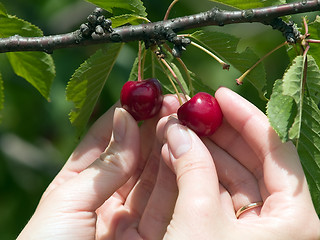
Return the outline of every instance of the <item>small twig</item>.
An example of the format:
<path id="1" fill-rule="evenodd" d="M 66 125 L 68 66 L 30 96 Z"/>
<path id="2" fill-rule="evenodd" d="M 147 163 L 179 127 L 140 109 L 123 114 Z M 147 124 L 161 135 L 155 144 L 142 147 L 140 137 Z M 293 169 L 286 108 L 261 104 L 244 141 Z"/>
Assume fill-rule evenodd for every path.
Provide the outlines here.
<path id="1" fill-rule="evenodd" d="M 269 52 L 261 58 L 252 66 L 244 73 L 237 79 L 236 80 L 238 85 L 241 85 L 242 84 L 245 77 L 259 64 L 270 55 L 274 52 L 287 44 L 289 43 L 285 42 L 281 44 Z"/>
<path id="2" fill-rule="evenodd" d="M 306 42 L 311 43 L 320 43 L 320 40 L 312 39 L 307 39 Z"/>
<path id="3" fill-rule="evenodd" d="M 310 48 L 310 45 L 307 45 L 303 53 L 303 57 L 306 58 L 307 56 L 307 54 Z"/>
<path id="4" fill-rule="evenodd" d="M 188 81 L 190 91 L 190 95 L 192 96 L 194 95 L 194 91 L 191 77 L 189 71 L 187 67 L 181 58 L 177 58 L 177 60 L 180 64 L 184 70 L 186 74 Z"/>
<path id="5" fill-rule="evenodd" d="M 213 53 L 204 47 L 192 41 L 191 44 L 192 45 L 198 48 L 206 53 L 215 59 L 218 63 L 222 65 L 223 69 L 225 69 L 229 70 L 230 66 L 230 65 L 226 63 L 221 59 Z"/>
<path id="6" fill-rule="evenodd" d="M 141 41 L 139 41 L 139 45 L 138 56 L 138 81 L 142 81 L 141 68 L 142 68 L 141 61 L 141 52 L 142 50 Z"/>
<path id="7" fill-rule="evenodd" d="M 171 67 L 167 62 L 165 59 L 162 58 L 160 59 L 161 61 L 166 67 L 170 72 L 176 81 L 184 96 L 186 101 L 187 101 L 187 94 L 180 81 L 175 73 Z"/>
<path id="8" fill-rule="evenodd" d="M 144 70 L 146 58 L 146 49 L 144 48 L 142 59 L 141 66 L 142 71 L 141 72 L 141 78 L 144 79 Z"/>
<path id="9" fill-rule="evenodd" d="M 187 67 L 181 58 L 178 57 L 176 58 L 178 62 L 179 62 L 183 69 L 187 77 L 190 90 L 190 95 L 193 96 L 194 94 L 194 90 L 193 88 L 192 81 L 189 71 Z M 169 51 L 172 55 L 172 49 L 166 44 L 164 44 L 164 46 L 168 52 Z"/>
<path id="10" fill-rule="evenodd" d="M 178 90 L 174 82 L 169 74 L 166 70 L 162 63 L 164 63 L 163 61 L 159 61 L 159 58 L 157 58 L 160 63 L 160 65 L 164 72 L 167 76 L 170 82 L 174 89 L 174 91 L 175 91 L 178 98 L 178 99 L 180 106 L 184 103 L 182 100 Z"/>
<path id="11" fill-rule="evenodd" d="M 163 20 L 167 20 L 171 11 L 173 7 L 179 0 L 174 0 L 170 5 L 167 10 L 167 11 Z"/>
<path id="12" fill-rule="evenodd" d="M 303 17 L 303 21 L 305 32 L 305 37 L 306 39 L 309 35 L 310 36 L 308 28 L 308 25 L 305 17 Z"/>

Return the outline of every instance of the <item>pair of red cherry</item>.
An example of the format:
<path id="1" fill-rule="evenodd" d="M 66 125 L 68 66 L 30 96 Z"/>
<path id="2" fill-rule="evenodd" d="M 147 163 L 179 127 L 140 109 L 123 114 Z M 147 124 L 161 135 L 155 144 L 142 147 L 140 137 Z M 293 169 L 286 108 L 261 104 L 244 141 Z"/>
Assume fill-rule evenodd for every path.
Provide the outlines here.
<path id="1" fill-rule="evenodd" d="M 123 107 L 125 109 L 138 121 L 151 118 L 159 112 L 162 105 L 163 98 L 161 85 L 157 79 L 152 78 L 141 81 L 129 81 L 125 83 L 121 91 L 120 99 Z M 183 125 L 185 125 L 194 131 L 200 136 L 208 136 L 213 134 L 221 124 L 223 116 L 219 105 L 216 99 L 208 93 L 203 92 L 199 92 L 181 106 L 177 111 L 178 118 Z"/>

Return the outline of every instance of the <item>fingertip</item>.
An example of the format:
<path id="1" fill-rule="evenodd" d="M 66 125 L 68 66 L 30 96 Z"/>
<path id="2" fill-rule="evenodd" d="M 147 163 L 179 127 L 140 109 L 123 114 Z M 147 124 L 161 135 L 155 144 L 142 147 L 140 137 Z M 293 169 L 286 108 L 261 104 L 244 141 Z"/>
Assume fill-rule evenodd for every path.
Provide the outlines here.
<path id="1" fill-rule="evenodd" d="M 177 96 L 174 94 L 168 94 L 164 96 L 164 98 L 162 106 L 160 113 L 160 116 L 166 116 L 176 112 L 177 110 L 180 106 Z"/>
<path id="2" fill-rule="evenodd" d="M 198 211 L 199 206 L 195 206 L 194 203 L 201 199 L 210 202 L 209 206 L 219 206 L 219 183 L 213 160 L 210 153 L 202 141 L 193 131 L 182 125 L 174 118 L 170 118 L 164 129 L 164 138 L 165 142 L 162 149 L 162 158 L 169 168 L 175 173 L 179 194 L 178 201 L 176 207 L 180 209 L 186 207 Z M 206 204 L 200 204 L 200 208 L 205 212 L 209 211 Z"/>
<path id="3" fill-rule="evenodd" d="M 221 86 L 216 90 L 215 95 L 220 94 L 220 92 L 227 91 L 229 90 L 227 87 Z"/>
<path id="4" fill-rule="evenodd" d="M 230 89 L 226 87 L 219 87 L 215 93 L 215 97 L 221 106 L 222 105 L 225 104 L 223 103 L 233 98 L 238 97 L 243 98 L 240 95 Z"/>
<path id="5" fill-rule="evenodd" d="M 165 149 L 164 152 L 166 153 L 164 157 L 167 157 L 171 163 L 174 167 L 177 175 L 178 171 L 182 170 L 182 166 L 186 164 L 190 167 L 195 163 L 205 164 L 212 165 L 213 163 L 211 156 L 204 144 L 198 136 L 191 130 L 185 126 L 180 124 L 178 119 L 173 116 L 169 116 L 163 128 L 163 141 Z"/>
<path id="6" fill-rule="evenodd" d="M 174 168 L 172 164 L 170 153 L 168 146 L 168 144 L 166 143 L 162 146 L 161 153 L 162 159 L 169 168 L 173 173 L 175 172 Z"/>
<path id="7" fill-rule="evenodd" d="M 160 143 L 164 143 L 165 135 L 166 137 L 165 133 L 168 126 L 174 122 L 178 122 L 178 118 L 177 118 L 176 114 L 172 114 L 161 118 L 158 122 L 156 128 L 156 130 L 157 138 Z"/>
<path id="8" fill-rule="evenodd" d="M 113 130 L 114 132 L 115 128 L 123 128 L 119 131 L 125 131 L 127 132 L 122 134 L 130 135 L 125 137 L 125 139 L 129 139 L 137 137 L 136 135 L 138 134 L 139 128 L 137 123 L 130 113 L 123 108 L 119 107 L 118 106 L 115 110 L 114 114 L 113 123 Z"/>

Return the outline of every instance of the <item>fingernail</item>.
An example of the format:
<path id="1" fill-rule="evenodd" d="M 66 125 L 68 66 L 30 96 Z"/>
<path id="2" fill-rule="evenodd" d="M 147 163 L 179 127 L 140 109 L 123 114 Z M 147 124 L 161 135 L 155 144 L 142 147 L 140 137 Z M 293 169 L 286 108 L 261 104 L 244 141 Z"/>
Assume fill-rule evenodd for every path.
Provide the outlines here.
<path id="1" fill-rule="evenodd" d="M 179 124 L 173 124 L 168 128 L 167 133 L 167 141 L 169 149 L 169 150 L 175 159 L 179 158 L 180 157 L 191 149 L 191 136 L 188 129 L 186 127 Z"/>
<path id="2" fill-rule="evenodd" d="M 123 139 L 125 135 L 127 126 L 126 125 L 126 116 L 124 110 L 120 108 L 116 108 L 114 113 L 113 126 L 113 137 L 116 142 L 121 142 Z"/>

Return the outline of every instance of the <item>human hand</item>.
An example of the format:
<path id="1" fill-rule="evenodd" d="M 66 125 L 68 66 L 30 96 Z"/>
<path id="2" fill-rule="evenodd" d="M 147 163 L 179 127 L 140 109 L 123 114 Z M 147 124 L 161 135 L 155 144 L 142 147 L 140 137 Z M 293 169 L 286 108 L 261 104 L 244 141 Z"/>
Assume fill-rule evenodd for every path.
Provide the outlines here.
<path id="1" fill-rule="evenodd" d="M 140 128 L 128 112 L 115 106 L 103 115 L 91 128 L 88 133 L 70 157 L 63 168 L 45 191 L 33 216 L 17 239 L 75 239 L 79 240 L 86 239 L 141 239 L 141 235 L 163 236 L 170 219 L 157 218 L 157 210 L 160 203 L 158 199 L 168 191 L 175 193 L 169 197 L 171 203 L 175 201 L 176 195 L 176 187 L 160 184 L 154 189 L 158 171 L 161 145 L 157 140 L 155 133 L 157 122 L 162 117 L 176 112 L 179 104 L 175 95 L 167 95 L 164 99 L 162 108 L 158 116 L 145 121 Z M 162 212 L 166 215 L 171 215 L 173 209 L 164 207 L 166 211 Z M 174 181 L 174 174 L 168 169 L 167 174 Z M 162 176 L 167 180 L 167 176 Z"/>
<path id="2" fill-rule="evenodd" d="M 309 239 L 316 238 L 319 226 L 297 155 L 291 144 L 282 144 L 266 122 L 265 116 L 244 100 L 226 89 L 220 89 L 216 94 L 227 120 L 212 137 L 202 139 L 205 144 L 188 129 L 187 137 L 181 138 L 173 133 L 176 128 L 181 128 L 174 119 L 160 121 L 158 128 L 159 140 L 165 142 L 162 153 L 166 165 L 158 159 L 161 145 L 154 137 L 154 129 L 159 117 L 176 112 L 179 103 L 173 96 L 166 96 L 163 109 L 158 117 L 147 121 L 139 128 L 130 116 L 121 110 L 116 111 L 114 119 L 114 133 L 121 120 L 125 119 L 126 136 L 121 143 L 113 140 L 101 158 L 109 162 L 97 160 L 111 139 L 113 111 L 108 111 L 93 127 L 44 194 L 34 215 L 18 239 L 160 239 L 164 236 L 168 239 L 211 239 L 215 236 L 219 239 L 241 239 L 245 237 L 249 239 Z M 265 202 L 259 218 L 259 208 L 242 214 L 238 221 L 235 217 L 234 210 L 250 202 L 258 201 L 262 198 Z M 262 141 L 249 133 L 253 128 L 267 138 Z M 186 153 L 181 155 L 187 139 L 192 140 L 192 148 Z M 168 155 L 169 146 L 173 154 L 181 153 L 175 162 Z M 280 186 L 276 188 L 277 181 L 269 178 L 280 176 Z M 299 230 L 306 219 L 309 229 Z M 177 195 L 176 177 L 167 165 L 176 173 L 179 192 L 178 200 Z M 242 115 L 233 111 L 233 107 L 237 107 L 238 111 L 243 111 Z M 271 150 L 267 158 L 261 155 Z M 141 139 L 141 141 L 131 141 L 127 139 Z M 273 163 L 282 164 L 280 169 Z M 287 161 L 289 157 L 294 158 L 292 162 Z M 240 136 L 238 129 L 243 129 Z M 251 174 L 258 174 L 257 179 Z"/>
<path id="3" fill-rule="evenodd" d="M 277 135 L 270 125 L 266 116 L 254 106 L 235 93 L 225 88 L 221 88 L 216 92 L 216 96 L 224 115 L 224 121 L 221 127 L 210 137 L 200 139 L 190 130 L 180 125 L 177 119 L 171 117 L 160 120 L 158 127 L 158 134 L 160 141 L 165 142 L 162 151 L 163 159 L 176 175 L 179 193 L 174 210 L 173 216 L 164 239 L 275 239 L 320 240 L 320 223 L 313 206 L 305 177 L 294 145 L 290 142 L 282 143 Z M 241 214 L 237 220 L 235 212 L 242 207 L 248 204 L 263 201 L 263 206 L 254 208 Z"/>

